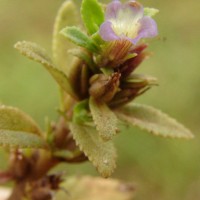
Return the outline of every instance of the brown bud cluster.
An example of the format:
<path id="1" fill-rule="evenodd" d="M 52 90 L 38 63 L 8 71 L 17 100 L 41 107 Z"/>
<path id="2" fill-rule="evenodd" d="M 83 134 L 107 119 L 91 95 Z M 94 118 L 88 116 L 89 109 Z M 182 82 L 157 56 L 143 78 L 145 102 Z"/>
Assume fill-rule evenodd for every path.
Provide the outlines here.
<path id="1" fill-rule="evenodd" d="M 136 75 L 133 73 L 136 69 L 143 61 L 148 55 L 145 51 L 148 45 L 144 44 L 140 44 L 136 46 L 132 44 L 129 40 L 119 39 L 121 40 L 112 41 L 103 46 L 101 54 L 97 55 L 88 54 L 88 56 L 86 60 L 79 59 L 77 63 L 73 67 L 71 73 L 69 74 L 69 78 L 77 95 L 79 100 L 83 100 L 89 98 L 89 96 L 93 96 L 96 99 L 105 102 L 114 107 L 122 105 L 132 100 L 136 97 L 142 94 L 146 91 L 153 85 L 155 85 L 155 78 L 151 78 L 148 76 Z M 87 59 L 91 60 L 89 64 Z"/>
<path id="2" fill-rule="evenodd" d="M 55 174 L 53 175 L 48 175 L 34 182 L 32 182 L 30 186 L 31 189 L 32 190 L 27 192 L 32 200 L 53 200 L 54 198 L 54 192 L 60 189 L 60 184 L 63 180 L 62 179 L 62 174 Z"/>
<path id="3" fill-rule="evenodd" d="M 143 51 L 147 48 L 147 44 L 141 44 L 137 46 L 132 46 L 132 44 L 129 44 L 129 41 L 120 40 L 111 42 L 107 45 L 106 49 L 102 55 L 100 64 L 108 67 L 116 71 L 110 76 L 103 74 L 99 74 L 93 75 L 90 79 L 90 85 L 89 94 L 95 98 L 105 102 L 108 102 L 111 107 L 115 107 L 123 105 L 134 99 L 136 97 L 142 94 L 149 89 L 152 85 L 156 85 L 157 81 L 154 77 L 135 74 L 133 74 L 134 71 L 147 56 L 147 53 Z"/>
<path id="4" fill-rule="evenodd" d="M 10 160 L 10 168 L 9 170 L 12 176 L 13 180 L 18 180 L 16 181 L 23 180 L 29 174 L 31 166 L 31 162 L 30 159 L 27 158 L 22 151 L 23 150 L 15 150 L 11 153 Z"/>

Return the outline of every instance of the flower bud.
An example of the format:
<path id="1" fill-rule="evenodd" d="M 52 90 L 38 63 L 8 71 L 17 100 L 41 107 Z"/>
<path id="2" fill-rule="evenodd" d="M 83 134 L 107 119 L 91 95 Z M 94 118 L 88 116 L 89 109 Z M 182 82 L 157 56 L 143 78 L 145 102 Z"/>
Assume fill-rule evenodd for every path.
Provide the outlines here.
<path id="1" fill-rule="evenodd" d="M 69 80 L 72 86 L 75 91 L 76 94 L 79 99 L 83 99 L 88 95 L 87 91 L 88 83 L 88 79 L 89 69 L 88 65 L 84 64 L 86 63 L 80 59 L 78 59 L 74 61 L 74 65 L 72 65 L 72 66 L 69 73 L 68 78 L 69 76 Z"/>
<path id="2" fill-rule="evenodd" d="M 117 73 L 114 73 L 110 76 L 102 74 L 97 74 L 91 77 L 90 82 L 90 86 L 91 84 L 89 91 L 90 95 L 94 97 L 96 99 L 98 99 L 104 102 L 109 102 L 114 96 L 118 90 L 119 85 L 120 81 L 121 74 L 116 72 Z"/>
<path id="3" fill-rule="evenodd" d="M 121 82 L 120 86 L 121 90 L 117 93 L 116 94 L 112 100 L 109 105 L 112 107 L 116 107 L 121 106 L 129 102 L 138 96 L 142 94 L 152 87 L 150 86 L 157 85 L 157 79 L 153 77 L 139 74 L 134 74 Z"/>
<path id="4" fill-rule="evenodd" d="M 157 79 L 154 77 L 148 75 L 138 74 L 134 74 L 130 76 L 129 77 L 122 81 L 120 86 L 122 89 L 133 88 L 133 89 L 136 88 L 144 88 L 142 87 L 157 85 Z"/>
<path id="5" fill-rule="evenodd" d="M 123 78 L 129 76 L 140 64 L 147 56 L 147 53 L 143 52 L 147 47 L 147 45 L 146 44 L 142 44 L 134 48 L 131 52 L 132 53 L 136 54 L 136 56 L 126 61 L 120 68 L 120 73 L 121 73 Z"/>

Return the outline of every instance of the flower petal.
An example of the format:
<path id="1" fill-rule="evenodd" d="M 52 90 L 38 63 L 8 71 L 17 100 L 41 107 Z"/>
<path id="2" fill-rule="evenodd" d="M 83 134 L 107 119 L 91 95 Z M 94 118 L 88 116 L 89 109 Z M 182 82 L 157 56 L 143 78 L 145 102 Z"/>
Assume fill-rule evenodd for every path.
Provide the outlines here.
<path id="1" fill-rule="evenodd" d="M 157 26 L 156 22 L 151 18 L 147 16 L 146 16 L 142 18 L 139 22 L 141 26 L 137 37 L 131 40 L 133 44 L 136 44 L 140 39 L 145 38 L 151 38 L 157 36 L 158 33 Z"/>
<path id="2" fill-rule="evenodd" d="M 116 18 L 117 16 L 117 12 L 118 14 L 119 9 L 121 9 L 122 5 L 120 1 L 118 0 L 113 0 L 113 2 L 111 2 L 111 3 L 107 5 L 106 12 L 106 20 L 113 19 L 111 18 Z"/>
<path id="3" fill-rule="evenodd" d="M 125 12 L 125 10 L 128 6 L 129 8 L 132 12 L 132 17 L 134 17 L 134 21 L 136 21 L 142 18 L 143 16 L 144 10 L 143 6 L 134 0 L 133 0 L 129 2 L 124 4 L 124 8 L 123 8 Z"/>
<path id="4" fill-rule="evenodd" d="M 107 21 L 103 23 L 100 27 L 99 33 L 103 40 L 108 41 L 116 40 L 120 39 L 120 37 L 116 35 L 112 28 L 112 23 L 108 21 Z"/>

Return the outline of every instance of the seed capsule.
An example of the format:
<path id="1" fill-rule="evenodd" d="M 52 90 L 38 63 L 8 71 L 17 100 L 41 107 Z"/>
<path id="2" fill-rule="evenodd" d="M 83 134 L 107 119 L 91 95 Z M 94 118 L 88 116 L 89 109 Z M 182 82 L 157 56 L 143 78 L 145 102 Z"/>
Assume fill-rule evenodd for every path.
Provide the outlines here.
<path id="1" fill-rule="evenodd" d="M 90 95 L 94 97 L 96 99 L 98 99 L 104 102 L 109 102 L 114 96 L 118 90 L 119 84 L 121 82 L 119 82 L 121 75 L 122 74 L 115 72 L 117 73 L 114 73 L 110 76 L 102 74 L 97 74 L 91 77 L 90 82 L 90 86 L 91 84 L 89 91 Z"/>

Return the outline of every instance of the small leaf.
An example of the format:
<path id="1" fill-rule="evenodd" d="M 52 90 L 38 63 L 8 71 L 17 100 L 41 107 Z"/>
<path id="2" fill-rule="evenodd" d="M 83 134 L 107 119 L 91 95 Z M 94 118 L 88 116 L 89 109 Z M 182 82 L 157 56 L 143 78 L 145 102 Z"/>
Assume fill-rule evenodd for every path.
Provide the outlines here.
<path id="1" fill-rule="evenodd" d="M 80 152 L 79 151 L 75 152 L 74 152 L 67 150 L 58 150 L 54 152 L 53 151 L 53 155 L 56 157 L 62 158 L 65 159 L 72 159 L 79 153 L 80 155 Z"/>
<path id="2" fill-rule="evenodd" d="M 23 112 L 16 108 L 15 108 L 8 106 L 1 105 L 0 108 L 0 129 L 18 131 L 23 131 L 33 133 L 39 135 L 41 135 L 41 131 L 40 129 L 34 120 L 29 116 Z"/>
<path id="3" fill-rule="evenodd" d="M 84 126 L 78 125 L 74 123 L 71 123 L 70 126 L 71 133 L 72 133 L 77 145 L 79 146 L 80 150 L 84 152 L 84 153 L 97 169 L 100 174 L 104 177 L 109 177 L 113 172 L 116 166 L 116 151 L 114 146 L 112 142 L 111 141 L 107 142 L 103 141 L 99 136 L 96 130 L 93 128 L 89 126 Z"/>
<path id="4" fill-rule="evenodd" d="M 102 7 L 98 2 L 97 0 L 83 0 L 82 3 L 81 9 L 82 19 L 87 30 L 90 35 L 91 33 L 91 35 L 97 32 L 99 28 L 99 27 L 104 21 L 104 13 Z"/>
<path id="5" fill-rule="evenodd" d="M 53 64 L 51 60 L 48 56 L 45 50 L 36 44 L 35 43 L 23 41 L 24 42 L 19 42 L 15 44 L 15 48 L 23 55 L 29 58 L 30 59 L 35 61 L 43 65 L 49 72 L 61 87 L 62 89 L 72 96 L 72 97 L 77 98 L 75 93 L 73 90 L 67 77 L 64 73 L 56 68 Z"/>
<path id="6" fill-rule="evenodd" d="M 73 109 L 73 122 L 79 124 L 84 124 L 88 122 L 88 123 L 92 122 L 92 119 L 90 113 L 89 115 L 88 100 L 89 99 L 82 101 L 76 104 Z"/>
<path id="7" fill-rule="evenodd" d="M 114 69 L 112 68 L 105 67 L 101 67 L 100 69 L 103 74 L 108 76 L 112 76 L 113 72 L 114 74 Z"/>
<path id="8" fill-rule="evenodd" d="M 66 74 L 68 74 L 70 68 L 73 64 L 76 59 L 72 55 L 68 54 L 68 50 L 76 47 L 75 46 L 75 45 L 69 41 L 62 35 L 60 33 L 61 30 L 67 26 L 72 26 L 80 24 L 80 19 L 78 12 L 78 10 L 73 0 L 66 0 L 62 5 L 58 12 L 55 22 L 54 26 L 53 39 L 53 59 L 57 67 Z"/>
<path id="9" fill-rule="evenodd" d="M 156 15 L 158 12 L 159 14 L 159 10 L 154 8 L 150 8 L 146 7 L 145 9 L 144 7 L 144 15 L 147 16 L 152 17 Z"/>
<path id="10" fill-rule="evenodd" d="M 99 48 L 98 47 L 92 39 L 90 38 L 79 29 L 76 27 L 67 27 L 63 29 L 60 33 L 66 37 L 68 39 L 79 46 L 83 47 L 92 52 L 98 53 L 99 52 Z"/>
<path id="11" fill-rule="evenodd" d="M 96 100 L 92 97 L 90 97 L 90 99 L 89 104 L 93 119 L 97 129 L 101 138 L 105 140 L 110 140 L 116 134 L 117 128 L 117 124 L 118 120 L 116 116 L 109 108 L 104 102 L 100 102 Z"/>
<path id="12" fill-rule="evenodd" d="M 13 147 L 18 148 L 41 148 L 46 149 L 47 147 L 47 145 L 44 140 L 40 137 L 31 133 L 20 131 L 4 130 L 0 130 L 0 144 L 1 146 L 13 148 Z"/>
<path id="13" fill-rule="evenodd" d="M 133 105 L 126 106 L 116 112 L 118 117 L 122 120 L 134 126 L 136 126 L 151 133 L 155 135 L 158 135 L 166 137 L 179 138 L 189 138 L 187 139 L 193 138 L 193 134 L 181 124 L 179 123 L 174 119 L 169 117 L 169 116 L 154 108 L 149 106 L 137 104 L 131 104 Z"/>

